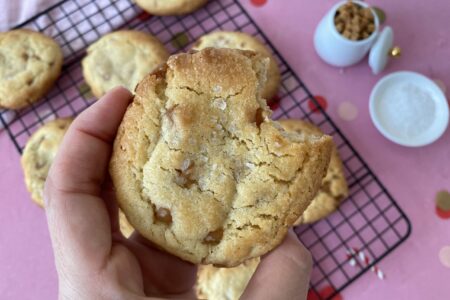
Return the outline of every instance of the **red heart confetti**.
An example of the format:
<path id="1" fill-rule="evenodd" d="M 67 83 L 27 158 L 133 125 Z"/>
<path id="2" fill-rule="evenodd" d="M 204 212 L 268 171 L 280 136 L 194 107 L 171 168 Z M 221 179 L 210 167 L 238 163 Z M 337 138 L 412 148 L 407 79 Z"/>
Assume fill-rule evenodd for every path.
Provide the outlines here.
<path id="1" fill-rule="evenodd" d="M 331 299 L 332 300 L 343 300 L 342 296 L 338 293 L 336 294 L 336 290 L 331 286 L 327 286 L 323 288 L 317 293 L 315 290 L 311 289 L 308 292 L 307 296 L 307 300 L 313 300 L 328 299 L 331 295 L 335 294 Z"/>
<path id="2" fill-rule="evenodd" d="M 255 6 L 259 7 L 265 5 L 267 2 L 267 0 L 251 0 L 251 3 Z"/>
<path id="3" fill-rule="evenodd" d="M 148 20 L 153 16 L 151 15 L 144 11 L 145 12 L 140 13 L 137 17 L 139 20 L 144 21 Z"/>
<path id="4" fill-rule="evenodd" d="M 317 104 L 313 99 L 309 99 L 308 102 L 308 106 L 312 112 L 318 113 L 320 112 L 319 106 L 321 107 L 324 111 L 326 110 L 328 106 L 328 102 L 327 101 L 324 97 L 320 96 L 314 96 L 314 98 L 318 101 L 319 107 Z"/>
<path id="5" fill-rule="evenodd" d="M 279 103 L 281 99 L 278 95 L 274 96 L 269 102 L 268 100 L 268 105 L 272 111 L 274 111 L 279 108 Z"/>
<path id="6" fill-rule="evenodd" d="M 443 219 L 450 219 L 450 211 L 444 211 L 441 209 L 437 207 L 436 208 L 436 213 L 438 216 L 439 217 Z"/>

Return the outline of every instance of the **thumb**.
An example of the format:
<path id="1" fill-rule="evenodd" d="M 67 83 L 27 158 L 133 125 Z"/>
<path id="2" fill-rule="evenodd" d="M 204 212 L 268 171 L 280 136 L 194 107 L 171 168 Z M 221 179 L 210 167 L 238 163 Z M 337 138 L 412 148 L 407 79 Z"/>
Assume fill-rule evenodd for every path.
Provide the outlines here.
<path id="1" fill-rule="evenodd" d="M 282 244 L 263 258 L 247 287 L 241 299 L 245 300 L 250 299 L 306 299 L 307 294 L 309 287 L 309 282 L 312 265 L 312 257 L 308 250 L 303 246 L 294 233 L 290 231 Z"/>

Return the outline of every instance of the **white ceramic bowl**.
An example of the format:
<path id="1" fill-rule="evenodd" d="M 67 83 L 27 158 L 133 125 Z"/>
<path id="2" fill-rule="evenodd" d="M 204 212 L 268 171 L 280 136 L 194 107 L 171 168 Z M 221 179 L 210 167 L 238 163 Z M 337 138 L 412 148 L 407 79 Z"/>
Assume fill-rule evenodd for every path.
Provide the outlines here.
<path id="1" fill-rule="evenodd" d="M 404 146 L 415 147 L 424 146 L 432 143 L 441 137 L 446 130 L 449 122 L 449 106 L 446 98 L 443 92 L 436 83 L 424 76 L 418 73 L 407 71 L 403 71 L 390 74 L 384 77 L 377 83 L 373 89 L 370 97 L 369 108 L 371 118 L 376 128 L 388 139 L 396 143 Z M 393 127 L 386 116 L 388 110 L 393 108 L 387 108 L 392 102 L 392 94 L 402 92 L 404 85 L 409 85 L 413 87 L 420 87 L 420 90 L 425 91 L 426 95 L 429 95 L 433 102 L 435 115 L 432 119 L 428 117 L 428 121 L 425 122 L 422 113 L 422 119 L 418 118 L 417 122 L 425 123 L 430 122 L 423 131 L 416 135 L 410 135 L 402 134 Z M 411 114 L 411 111 L 401 110 L 397 112 L 399 120 L 406 114 Z M 390 97 L 391 101 L 386 100 Z M 423 112 L 415 112 L 419 114 Z"/>

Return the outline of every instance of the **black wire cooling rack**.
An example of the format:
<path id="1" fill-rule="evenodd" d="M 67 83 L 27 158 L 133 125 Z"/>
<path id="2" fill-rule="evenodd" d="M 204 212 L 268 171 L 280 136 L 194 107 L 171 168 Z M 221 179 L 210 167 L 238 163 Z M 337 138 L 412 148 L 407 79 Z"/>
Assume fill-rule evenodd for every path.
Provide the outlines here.
<path id="1" fill-rule="evenodd" d="M 129 0 L 98 1 L 82 0 L 64 0 L 16 27 L 36 30 L 54 38 L 61 45 L 65 58 L 62 75 L 54 87 L 43 100 L 19 112 L 13 121 L 7 124 L 5 111 L 0 112 L 0 120 L 20 153 L 29 137 L 39 126 L 54 118 L 77 115 L 92 103 L 94 99 L 83 79 L 80 62 L 88 45 L 106 33 L 120 29 L 132 29 L 150 32 L 161 40 L 171 53 L 188 50 L 192 43 L 205 33 L 216 30 L 243 31 L 258 37 L 268 45 L 278 61 L 282 75 L 282 81 L 273 118 L 297 118 L 306 119 L 319 126 L 326 133 L 332 135 L 343 160 L 350 189 L 350 196 L 343 203 L 339 210 L 324 220 L 312 225 L 296 227 L 295 231 L 304 244 L 312 251 L 315 264 L 312 275 L 309 299 L 331 299 L 368 270 L 377 271 L 377 263 L 407 238 L 411 230 L 410 222 L 385 188 L 345 137 L 319 105 L 307 88 L 269 41 L 237 0 L 211 0 L 207 6 L 188 16 L 157 17 L 148 15 Z"/>

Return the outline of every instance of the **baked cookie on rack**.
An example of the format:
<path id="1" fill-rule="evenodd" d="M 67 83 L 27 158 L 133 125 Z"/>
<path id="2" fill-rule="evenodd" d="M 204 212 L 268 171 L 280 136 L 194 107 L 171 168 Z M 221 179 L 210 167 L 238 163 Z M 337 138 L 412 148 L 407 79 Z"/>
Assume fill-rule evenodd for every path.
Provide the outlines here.
<path id="1" fill-rule="evenodd" d="M 33 201 L 42 208 L 44 207 L 44 201 L 43 196 L 44 186 L 49 170 L 65 134 L 73 119 L 67 118 L 65 119 L 57 119 L 49 122 L 44 125 L 33 134 L 26 145 L 21 159 L 21 163 L 24 173 L 25 181 L 27 188 L 31 195 Z M 120 229 L 124 236 L 128 237 L 133 233 L 134 229 L 129 223 L 123 212 L 119 210 L 119 221 Z"/>
<path id="2" fill-rule="evenodd" d="M 196 10 L 202 6 L 207 3 L 208 0 L 135 0 L 136 4 L 149 13 L 155 15 L 163 16 L 166 15 L 181 15 L 190 13 Z"/>
<path id="3" fill-rule="evenodd" d="M 23 169 L 26 186 L 31 195 L 32 200 L 41 207 L 44 207 L 44 201 L 43 196 L 44 186 L 50 167 L 59 148 L 61 142 L 72 120 L 70 117 L 65 119 L 58 119 L 48 122 L 36 131 L 30 138 L 25 146 L 21 160 L 21 164 Z"/>
<path id="4" fill-rule="evenodd" d="M 23 108 L 35 102 L 45 95 L 59 77 L 63 61 L 63 54 L 58 44 L 52 39 L 40 33 L 26 29 L 19 29 L 0 33 L 0 108 L 17 109 Z"/>
<path id="5" fill-rule="evenodd" d="M 271 112 L 261 94 L 269 59 L 255 52 L 226 49 L 209 48 L 199 52 L 172 56 L 165 65 L 143 79 L 136 88 L 136 94 L 121 123 L 114 145 L 110 168 L 118 202 L 131 224 L 140 234 L 174 255 L 196 264 L 212 264 L 230 267 L 235 266 L 250 258 L 261 256 L 276 247 L 316 194 L 329 163 L 332 145 L 331 136 L 300 134 L 285 132 L 279 124 L 270 119 Z"/>
<path id="6" fill-rule="evenodd" d="M 82 60 L 83 74 L 87 83 L 91 88 L 93 94 L 98 98 L 102 96 L 111 89 L 118 86 L 123 86 L 132 91 L 133 91 L 136 85 L 144 76 L 152 71 L 158 66 L 166 61 L 169 55 L 163 44 L 158 39 L 147 33 L 137 31 L 125 30 L 110 33 L 104 36 L 87 48 L 87 56 Z"/>
<path id="7" fill-rule="evenodd" d="M 195 288 L 198 299 L 219 300 L 239 300 L 260 262 L 260 258 L 253 258 L 233 268 L 220 268 L 209 265 L 199 267 L 197 276 L 197 280 Z"/>
<path id="8" fill-rule="evenodd" d="M 260 41 L 257 38 L 245 33 L 240 32 L 220 31 L 216 31 L 202 36 L 194 45 L 192 50 L 199 50 L 211 47 L 218 48 L 229 48 L 254 51 L 263 55 L 264 56 L 269 58 L 269 67 L 267 73 L 266 83 L 262 92 L 262 97 L 270 103 L 278 90 L 280 83 L 280 73 L 277 62 L 270 52 L 268 48 Z"/>
<path id="9" fill-rule="evenodd" d="M 296 225 L 304 223 L 312 223 L 326 217 L 330 214 L 337 210 L 342 201 L 348 196 L 348 188 L 341 159 L 335 146 L 334 146 L 332 151 L 330 163 L 328 167 L 326 175 L 323 179 L 319 191 L 312 202 L 298 220 L 297 219 Z M 280 122 L 284 129 L 289 132 L 293 132 L 319 135 L 323 134 L 321 130 L 310 123 L 300 120 L 281 120 Z"/>

